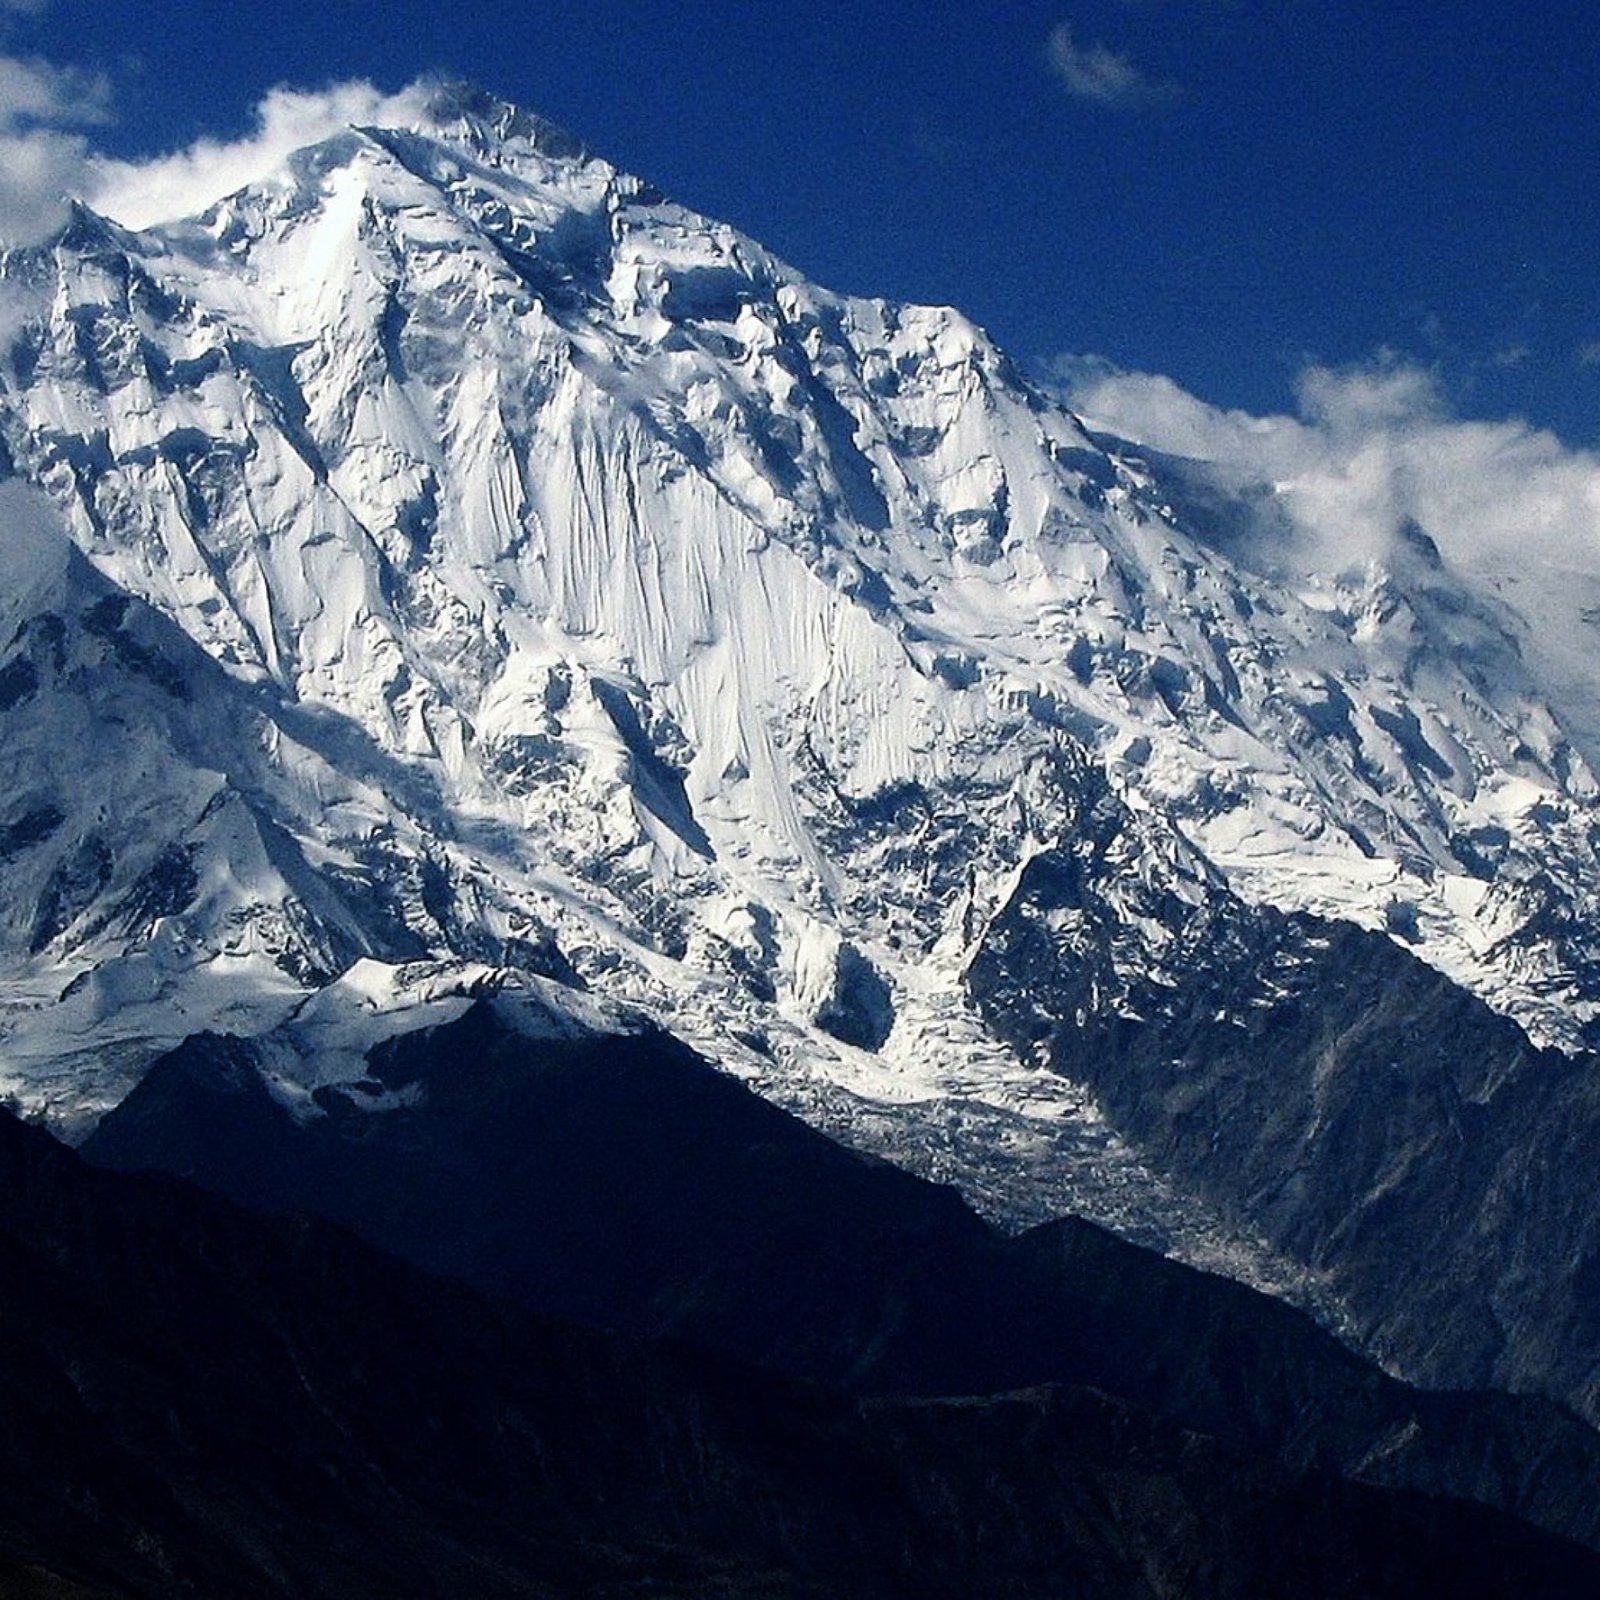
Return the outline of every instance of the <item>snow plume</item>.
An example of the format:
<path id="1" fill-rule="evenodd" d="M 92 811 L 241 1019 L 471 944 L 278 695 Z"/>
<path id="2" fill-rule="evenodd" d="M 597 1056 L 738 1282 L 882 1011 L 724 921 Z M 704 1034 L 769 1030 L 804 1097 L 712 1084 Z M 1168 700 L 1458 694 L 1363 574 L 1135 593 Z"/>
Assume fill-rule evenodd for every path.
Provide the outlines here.
<path id="1" fill-rule="evenodd" d="M 81 191 L 89 145 L 80 129 L 110 120 L 110 88 L 102 77 L 31 58 L 0 55 L 0 242 L 28 243 L 48 235 L 65 221 L 68 195 Z"/>
<path id="2" fill-rule="evenodd" d="M 131 162 L 94 157 L 89 203 L 128 227 L 138 228 L 196 213 L 216 200 L 272 173 L 293 151 L 321 141 L 352 124 L 405 125 L 424 115 L 429 90 L 420 84 L 389 95 L 365 81 L 351 81 L 312 92 L 282 87 L 271 89 L 255 110 L 253 132 L 232 142 L 204 137 L 187 148 L 149 160 Z"/>

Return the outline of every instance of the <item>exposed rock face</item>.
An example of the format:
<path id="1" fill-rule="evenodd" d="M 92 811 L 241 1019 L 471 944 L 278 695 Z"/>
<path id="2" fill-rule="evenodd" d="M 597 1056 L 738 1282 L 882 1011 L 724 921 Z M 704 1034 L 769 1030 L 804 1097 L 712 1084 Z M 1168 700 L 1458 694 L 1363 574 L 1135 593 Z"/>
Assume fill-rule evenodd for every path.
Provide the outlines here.
<path id="1" fill-rule="evenodd" d="M 1592 1417 L 1600 1414 L 1600 1307 L 1593 1292 L 1600 1239 L 1600 1186 L 1582 1152 L 1597 1125 L 1596 1058 L 1533 1048 L 1522 1031 L 1384 936 L 1341 923 L 1249 910 L 1223 892 L 1191 905 L 1145 899 L 1175 951 L 1165 970 L 1130 974 L 1117 949 L 1125 930 L 1097 885 L 1138 824 L 1108 797 L 1068 846 L 1030 862 L 1006 908 L 991 921 L 966 977 L 973 997 L 997 1031 L 1093 1088 L 1114 1123 L 1153 1161 L 1243 1225 L 1255 1228 L 1334 1291 L 1360 1341 L 1421 1380 L 1447 1386 L 1489 1385 L 1557 1394 Z"/>

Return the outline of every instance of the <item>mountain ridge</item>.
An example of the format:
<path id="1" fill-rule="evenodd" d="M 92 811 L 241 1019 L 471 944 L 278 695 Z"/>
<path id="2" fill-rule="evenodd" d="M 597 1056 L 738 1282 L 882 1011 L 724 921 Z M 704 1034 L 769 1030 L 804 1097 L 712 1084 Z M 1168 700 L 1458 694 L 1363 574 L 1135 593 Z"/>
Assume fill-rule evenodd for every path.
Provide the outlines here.
<path id="1" fill-rule="evenodd" d="M 1148 1038 L 1151 1103 L 1226 1105 L 1227 1087 L 1183 1067 L 1188 1008 L 1228 985 L 1239 952 L 1272 948 L 1282 965 L 1227 990 L 1221 1008 L 1246 1036 L 1320 960 L 1315 934 L 1273 942 L 1284 918 L 1315 917 L 1377 932 L 1378 984 L 1414 954 L 1581 1071 L 1600 1000 L 1600 865 L 1593 775 L 1520 655 L 1504 610 L 1451 571 L 1423 531 L 1323 574 L 1273 568 L 1270 505 L 1246 523 L 1170 464 L 1104 448 L 957 312 L 838 296 L 513 110 L 456 91 L 413 127 L 347 130 L 195 217 L 130 233 L 80 212 L 50 246 L 4 254 L 0 278 L 19 305 L 0 366 L 5 510 L 29 580 L 0 597 L 0 728 L 19 758 L 0 784 L 0 1094 L 80 1135 L 186 1035 L 270 1035 L 319 997 L 381 1012 L 419 971 L 473 984 L 487 967 L 568 981 L 562 1005 L 635 1009 L 825 1126 L 960 1185 L 1015 1222 L 1077 1209 L 1183 1254 L 1298 1293 L 1370 1331 L 1394 1322 L 1382 1291 L 1305 1230 L 1327 1194 L 1286 1215 L 1195 1170 L 1152 1119 L 1059 1047 L 1065 1031 Z M 1585 1345 L 1487 1375 L 1587 1395 Z M 1407 1370 L 1484 1377 L 1480 1346 L 1435 1353 L 1410 1342 L 1384 1351 Z M 1299 1062 L 1255 1085 L 1243 1115 L 1272 1119 Z M 310 1055 L 291 1060 L 281 1090 L 308 1100 L 323 1083 Z M 1497 1261 L 1538 1253 L 1512 1216 L 1488 1244 Z M 1511 1046 L 1494 1059 L 1531 1082 L 1549 1058 Z M 1569 1309 L 1585 1278 L 1575 1258 L 1551 1288 Z M 1499 1176 L 1538 1160 L 1536 1119 Z M 1031 969 L 1036 1028 L 1007 996 Z M 1600 1200 L 1576 1178 L 1571 1199 L 1585 1230 Z M 1392 1086 L 1379 1070 L 1345 1080 L 1381 1098 Z M 1039 958 L 994 975 L 1013 942 Z"/>
<path id="2" fill-rule="evenodd" d="M 1595 1555 L 1488 1509 L 1306 1473 L 1226 1448 L 1090 1390 L 1059 1387 L 988 1399 L 856 1402 L 699 1352 L 587 1332 L 496 1303 L 413 1269 L 312 1218 L 261 1220 L 171 1177 L 97 1172 L 43 1133 L 0 1113 L 0 1245 L 10 1291 L 0 1313 L 0 1378 L 10 1403 L 0 1454 L 0 1584 L 9 1595 L 148 1600 L 194 1591 L 250 1597 L 520 1596 L 879 1597 L 1007 1594 L 1141 1600 L 1179 1585 L 1197 1596 L 1407 1594 L 1433 1583 L 1467 1596 L 1567 1595 L 1593 1578 Z"/>
<path id="3" fill-rule="evenodd" d="M 1303 1315 L 1227 1280 L 1166 1261 L 1079 1219 L 1059 1219 L 1011 1237 L 983 1223 L 955 1192 L 842 1148 L 718 1072 L 659 1030 L 593 1036 L 529 1026 L 520 996 L 485 993 L 452 1018 L 382 1041 L 365 1056 L 366 1078 L 319 1090 L 314 1116 L 274 1097 L 272 1044 L 200 1036 L 162 1060 L 82 1148 L 88 1160 L 118 1171 L 159 1168 L 269 1215 L 319 1214 L 415 1264 L 542 1313 L 650 1339 L 669 1338 L 858 1396 L 942 1397 L 1013 1392 L 1060 1384 L 1099 1390 L 1162 1420 L 1291 1467 L 1485 1503 L 1600 1548 L 1589 1487 L 1600 1468 L 1600 1436 L 1557 1406 L 1520 1397 L 1413 1390 L 1361 1360 Z"/>

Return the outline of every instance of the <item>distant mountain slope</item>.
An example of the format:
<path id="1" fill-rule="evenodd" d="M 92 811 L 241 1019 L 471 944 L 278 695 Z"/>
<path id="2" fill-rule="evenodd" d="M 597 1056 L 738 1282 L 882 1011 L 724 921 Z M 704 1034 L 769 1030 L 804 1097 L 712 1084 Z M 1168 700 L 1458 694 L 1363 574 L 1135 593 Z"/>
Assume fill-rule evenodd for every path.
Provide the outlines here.
<path id="1" fill-rule="evenodd" d="M 1093 1089 L 1112 1121 L 1157 1167 L 1240 1223 L 1252 1226 L 1334 1290 L 1349 1319 L 1345 1332 L 1422 1382 L 1554 1393 L 1593 1419 L 1600 1415 L 1600 1179 L 1588 1155 L 1600 1114 L 1600 1059 L 1534 1048 L 1520 1029 L 1387 938 L 1343 923 L 1251 910 L 1222 897 L 1198 907 L 1146 897 L 1146 915 L 1164 927 L 1175 955 L 1163 972 L 1129 975 L 1118 954 L 1125 933 L 1097 890 L 1106 862 L 1127 854 L 1140 821 L 1106 793 L 1059 849 L 1038 855 L 1018 877 L 1009 904 L 991 920 L 965 976 L 970 995 L 997 1034 Z"/>

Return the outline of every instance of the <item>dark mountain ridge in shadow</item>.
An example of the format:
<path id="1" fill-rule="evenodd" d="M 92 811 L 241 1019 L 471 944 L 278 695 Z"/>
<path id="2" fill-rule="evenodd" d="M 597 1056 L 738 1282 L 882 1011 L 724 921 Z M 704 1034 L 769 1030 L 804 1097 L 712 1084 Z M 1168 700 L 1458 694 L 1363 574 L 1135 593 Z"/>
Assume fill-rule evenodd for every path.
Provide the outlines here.
<path id="1" fill-rule="evenodd" d="M 709 1350 L 862 1395 L 937 1396 L 991 1394 L 1056 1383 L 1095 1386 L 1164 1420 L 1285 1464 L 1479 1500 L 1600 1548 L 1600 1437 L 1551 1403 L 1492 1394 L 1426 1393 L 1387 1377 L 1297 1312 L 1240 1285 L 1181 1266 L 1069 1218 L 1009 1239 L 978 1218 L 955 1193 L 843 1148 L 746 1090 L 663 1033 L 533 1040 L 512 1026 L 497 1000 L 481 1000 L 456 1022 L 393 1039 L 371 1053 L 367 1089 L 404 1102 L 375 1113 L 360 1086 L 318 1091 L 318 1116 L 299 1122 L 269 1092 L 249 1043 L 200 1035 L 166 1058 L 84 1146 L 89 1158 L 113 1167 L 164 1167 L 264 1212 L 311 1211 L 352 1227 L 377 1245 L 484 1291 L 584 1325 L 691 1341 Z"/>

